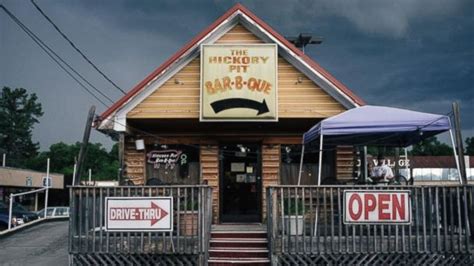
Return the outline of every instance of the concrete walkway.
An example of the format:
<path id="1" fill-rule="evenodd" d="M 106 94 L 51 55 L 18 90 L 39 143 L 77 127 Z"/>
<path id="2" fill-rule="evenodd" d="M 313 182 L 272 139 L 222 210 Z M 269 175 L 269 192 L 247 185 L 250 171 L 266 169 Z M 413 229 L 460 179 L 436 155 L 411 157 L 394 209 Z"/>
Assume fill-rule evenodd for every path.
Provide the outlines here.
<path id="1" fill-rule="evenodd" d="M 68 221 L 55 221 L 53 222 L 46 222 L 26 228 L 19 232 L 14 233 L 6 237 L 0 238 L 0 265 L 52 265 L 57 266 L 64 265 L 68 265 Z"/>

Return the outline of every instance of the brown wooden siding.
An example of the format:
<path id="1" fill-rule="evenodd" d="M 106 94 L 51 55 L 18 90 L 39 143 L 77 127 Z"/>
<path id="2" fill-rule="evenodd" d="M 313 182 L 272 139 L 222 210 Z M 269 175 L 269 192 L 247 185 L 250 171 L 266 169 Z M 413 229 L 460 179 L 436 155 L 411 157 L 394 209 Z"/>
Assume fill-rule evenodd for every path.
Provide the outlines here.
<path id="1" fill-rule="evenodd" d="M 266 217 L 266 189 L 268 186 L 277 185 L 280 183 L 279 173 L 280 169 L 280 144 L 269 144 L 264 140 L 262 147 L 262 203 L 261 207 L 262 213 L 262 221 L 264 221 Z"/>
<path id="2" fill-rule="evenodd" d="M 193 60 L 180 71 L 166 82 L 157 90 L 141 103 L 128 113 L 127 118 L 199 118 L 200 88 L 200 57 Z M 323 118 L 332 116 L 345 110 L 345 108 L 313 82 L 284 59 L 280 57 L 278 60 L 278 99 L 279 117 L 284 118 Z M 254 43 L 262 41 L 241 25 L 237 25 L 215 43 Z"/>
<path id="3" fill-rule="evenodd" d="M 353 176 L 353 157 L 354 159 L 353 150 L 353 146 L 338 146 L 336 152 L 336 172 L 337 180 L 341 182 L 344 182 L 349 181 L 353 179 L 352 174 Z"/>
<path id="4" fill-rule="evenodd" d="M 145 155 L 146 157 L 145 151 L 136 151 L 134 139 L 127 137 L 129 138 L 125 138 L 124 157 L 124 161 L 125 167 L 124 176 L 128 177 L 132 181 L 133 181 L 135 185 L 143 185 L 145 181 Z"/>
<path id="5" fill-rule="evenodd" d="M 204 183 L 206 183 L 213 188 L 212 197 L 213 221 L 214 223 L 218 223 L 219 219 L 219 162 L 218 158 L 219 149 L 217 144 L 209 144 L 205 148 L 201 148 L 200 157 L 201 166 L 202 172 L 202 179 Z"/>

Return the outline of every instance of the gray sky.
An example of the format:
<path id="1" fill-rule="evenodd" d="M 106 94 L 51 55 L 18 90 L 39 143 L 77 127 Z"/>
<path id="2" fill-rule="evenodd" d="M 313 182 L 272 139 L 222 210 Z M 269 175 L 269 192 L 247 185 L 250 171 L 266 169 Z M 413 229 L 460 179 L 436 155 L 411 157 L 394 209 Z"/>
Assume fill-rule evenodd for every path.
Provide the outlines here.
<path id="1" fill-rule="evenodd" d="M 415 110 L 444 114 L 450 111 L 452 100 L 460 101 L 464 137 L 474 136 L 474 120 L 471 116 L 474 112 L 474 1 L 464 0 L 359 0 L 304 1 L 276 0 L 270 1 L 240 1 L 249 9 L 283 35 L 296 35 L 301 32 L 308 32 L 324 37 L 323 45 L 307 47 L 307 53 L 341 81 L 370 104 L 409 108 Z M 151 1 L 113 0 L 105 1 L 85 0 L 79 1 L 35 0 L 43 9 L 76 44 L 113 80 L 127 92 L 188 41 L 234 5 L 235 1 Z M 52 144 L 61 141 L 72 143 L 81 139 L 88 108 L 95 103 L 100 113 L 106 109 L 82 89 L 50 60 L 4 13 L 0 10 L 0 86 L 23 87 L 37 94 L 43 106 L 44 114 L 34 131 L 34 140 L 39 141 L 43 150 Z M 96 86 L 116 101 L 122 94 L 106 82 L 68 45 L 36 10 L 29 0 L 0 0 L 12 12 Z M 92 142 L 101 142 L 109 148 L 112 141 L 95 130 L 92 135 Z"/>

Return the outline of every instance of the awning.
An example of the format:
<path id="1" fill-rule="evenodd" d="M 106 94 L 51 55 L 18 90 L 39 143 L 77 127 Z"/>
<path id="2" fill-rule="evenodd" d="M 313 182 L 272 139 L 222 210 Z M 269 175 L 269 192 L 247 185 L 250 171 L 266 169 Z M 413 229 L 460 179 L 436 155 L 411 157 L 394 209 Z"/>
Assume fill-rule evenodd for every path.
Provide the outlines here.
<path id="1" fill-rule="evenodd" d="M 361 107 L 352 109 L 330 118 L 324 120 L 317 124 L 304 134 L 303 139 L 305 144 L 309 143 L 317 139 L 323 134 L 325 144 L 374 145 L 378 145 L 404 147 L 417 143 L 424 139 L 449 130 L 451 129 L 450 121 L 448 116 L 419 112 L 396 108 L 379 106 L 372 106 L 368 105 Z"/>

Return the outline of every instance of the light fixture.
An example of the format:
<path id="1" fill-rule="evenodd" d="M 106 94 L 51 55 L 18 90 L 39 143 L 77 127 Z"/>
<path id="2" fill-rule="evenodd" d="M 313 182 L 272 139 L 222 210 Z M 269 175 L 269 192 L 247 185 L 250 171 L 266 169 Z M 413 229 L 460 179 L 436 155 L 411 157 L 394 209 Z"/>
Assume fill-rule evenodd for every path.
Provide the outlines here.
<path id="1" fill-rule="evenodd" d="M 137 150 L 144 150 L 145 148 L 144 139 L 139 139 L 135 140 L 136 151 Z"/>

